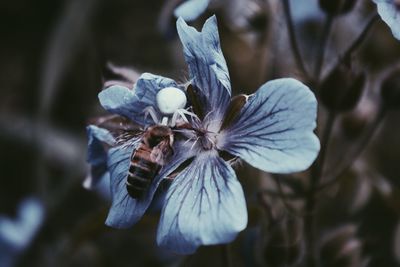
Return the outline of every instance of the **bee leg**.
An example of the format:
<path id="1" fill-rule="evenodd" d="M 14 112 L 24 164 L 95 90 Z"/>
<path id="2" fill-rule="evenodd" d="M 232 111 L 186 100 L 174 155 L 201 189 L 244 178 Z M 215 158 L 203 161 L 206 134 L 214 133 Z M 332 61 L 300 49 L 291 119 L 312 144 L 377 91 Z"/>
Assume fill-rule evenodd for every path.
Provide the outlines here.
<path id="1" fill-rule="evenodd" d="M 150 116 L 155 123 L 158 124 L 159 122 L 159 118 L 156 111 L 153 106 L 149 106 L 144 109 L 145 116 L 144 114 L 144 117 L 145 121 L 149 115 L 150 115 Z"/>

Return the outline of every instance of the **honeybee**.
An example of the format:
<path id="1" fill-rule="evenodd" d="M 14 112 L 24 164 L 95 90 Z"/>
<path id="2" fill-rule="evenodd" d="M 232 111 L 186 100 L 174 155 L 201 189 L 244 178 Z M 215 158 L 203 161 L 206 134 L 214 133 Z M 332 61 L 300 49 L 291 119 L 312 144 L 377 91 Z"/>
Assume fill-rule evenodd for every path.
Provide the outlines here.
<path id="1" fill-rule="evenodd" d="M 130 162 L 128 170 L 126 171 L 125 182 L 127 194 L 134 199 L 138 199 L 142 198 L 150 187 L 154 179 L 160 172 L 161 168 L 167 164 L 174 152 L 173 147 L 175 134 L 181 130 L 187 128 L 188 122 L 186 115 L 191 116 L 196 115 L 184 109 L 186 102 L 186 94 L 180 89 L 172 87 L 167 87 L 160 90 L 156 96 L 156 105 L 146 107 L 143 111 L 146 120 L 150 115 L 150 120 L 147 120 L 148 127 L 143 130 L 143 125 L 139 125 L 125 118 L 118 116 L 109 116 L 97 120 L 94 124 L 107 129 L 116 137 L 116 145 L 124 149 L 135 147 L 130 157 Z"/>
<path id="2" fill-rule="evenodd" d="M 161 120 L 157 118 L 156 111 L 152 108 L 145 109 L 153 119 L 156 124 L 147 128 L 142 135 L 139 146 L 134 151 L 131 156 L 130 164 L 126 181 L 126 188 L 129 195 L 135 199 L 140 199 L 147 191 L 160 170 L 168 161 L 173 153 L 174 134 L 174 130 L 185 129 L 194 129 L 184 121 L 187 121 L 183 114 L 197 116 L 194 114 L 182 109 L 186 102 L 186 96 L 183 100 L 179 101 L 179 95 L 171 89 L 176 88 L 165 88 L 170 92 L 174 93 L 176 103 L 168 101 L 168 105 L 162 102 L 158 102 L 158 107 L 164 116 Z M 237 109 L 242 107 L 247 99 L 244 95 L 236 96 L 227 110 L 233 113 Z M 203 114 L 198 110 L 202 105 L 194 103 L 195 99 L 191 100 L 195 105 L 195 109 L 199 114 Z M 224 121 L 224 125 L 229 125 L 230 121 L 234 119 L 233 115 Z M 179 115 L 182 119 L 183 124 L 175 122 Z M 190 95 L 195 93 L 190 85 L 188 89 Z M 163 89 L 159 92 L 157 96 L 163 96 Z M 226 157 L 232 160 L 232 156 L 227 154 Z M 166 117 L 166 115 L 171 115 L 172 118 Z"/>
<path id="3" fill-rule="evenodd" d="M 126 181 L 126 188 L 130 196 L 135 199 L 141 198 L 150 186 L 153 180 L 160 170 L 166 163 L 169 158 L 173 153 L 173 149 L 174 135 L 172 130 L 170 127 L 163 125 L 153 125 L 146 130 L 143 134 L 139 145 L 132 154 Z"/>

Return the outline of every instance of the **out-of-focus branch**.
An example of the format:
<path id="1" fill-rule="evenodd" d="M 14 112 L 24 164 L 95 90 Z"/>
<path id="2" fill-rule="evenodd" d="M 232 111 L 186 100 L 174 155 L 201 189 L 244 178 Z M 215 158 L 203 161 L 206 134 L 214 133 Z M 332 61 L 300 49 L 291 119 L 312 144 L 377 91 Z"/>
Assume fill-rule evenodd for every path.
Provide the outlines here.
<path id="1" fill-rule="evenodd" d="M 85 42 L 90 32 L 90 22 L 100 0 L 74 0 L 68 1 L 65 11 L 51 36 L 45 55 L 40 86 L 40 93 L 39 106 L 36 120 L 38 125 L 32 128 L 38 130 L 42 128 L 47 129 L 47 125 L 51 109 L 55 101 L 58 92 L 60 88 L 59 84 L 70 64 L 75 60 L 78 53 Z M 48 174 L 46 170 L 43 157 L 47 156 L 39 153 L 36 160 L 37 191 L 43 199 L 47 199 L 48 189 Z M 34 131 L 34 138 L 38 139 L 36 143 L 41 143 L 46 134 L 42 131 Z"/>
<path id="2" fill-rule="evenodd" d="M 343 53 L 339 58 L 338 62 L 336 63 L 332 69 L 336 68 L 344 62 L 348 62 L 353 54 L 360 46 L 366 38 L 368 34 L 372 28 L 375 24 L 375 22 L 379 20 L 379 15 L 377 14 L 373 14 L 369 19 L 365 26 L 361 32 L 358 36 L 353 42 Z"/>
<path id="3" fill-rule="evenodd" d="M 379 15 L 377 14 L 373 14 L 369 19 L 366 25 L 360 34 L 347 49 L 344 53 L 342 57 L 342 61 L 348 61 L 351 56 L 359 47 L 365 39 L 367 35 L 372 28 L 372 27 L 379 18 Z"/>
<path id="4" fill-rule="evenodd" d="M 333 166 L 337 166 L 331 173 L 326 180 L 328 181 L 318 186 L 316 190 L 321 190 L 337 183 L 345 172 L 350 168 L 355 161 L 365 149 L 379 127 L 384 118 L 386 114 L 387 110 L 384 106 L 381 106 L 376 116 L 372 122 L 365 131 L 364 135 L 362 136 L 360 141 L 347 153 L 345 158 L 341 160 L 341 165 L 340 162 Z"/>
<path id="5" fill-rule="evenodd" d="M 171 22 L 173 18 L 174 20 L 174 13 L 173 15 L 174 9 L 183 1 L 179 0 L 166 0 L 168 1 L 164 1 L 164 3 L 161 9 L 157 24 L 158 30 L 167 37 L 170 35 L 173 28 L 173 27 L 170 26 L 174 24 Z"/>
<path id="6" fill-rule="evenodd" d="M 59 89 L 59 83 L 67 69 L 76 57 L 81 48 L 86 41 L 90 32 L 91 19 L 95 12 L 97 5 L 100 1 L 96 0 L 73 0 L 68 2 L 65 12 L 56 26 L 53 33 L 50 38 L 44 60 L 40 89 L 41 90 L 39 106 L 39 116 L 43 117 L 47 116 L 50 110 Z"/>
<path id="7" fill-rule="evenodd" d="M 61 167 L 70 169 L 72 167 L 78 173 L 84 174 L 86 168 L 85 159 L 86 152 L 85 151 L 86 143 L 83 137 L 79 137 L 65 131 L 51 127 L 47 125 L 33 122 L 34 121 L 25 117 L 11 115 L 0 115 L 0 138 L 2 138 L 25 144 L 31 148 L 36 150 L 43 155 L 44 159 L 60 165 Z M 35 135 L 36 132 L 42 133 L 39 135 Z"/>
<path id="8" fill-rule="evenodd" d="M 114 75 L 118 76 L 118 78 L 110 79 L 106 77 L 103 77 L 103 87 L 106 88 L 115 85 L 119 85 L 124 86 L 128 88 L 133 88 L 133 86 L 137 81 L 140 77 L 141 73 L 132 68 L 117 66 L 110 62 L 108 62 L 106 66 L 106 71 L 110 72 Z"/>

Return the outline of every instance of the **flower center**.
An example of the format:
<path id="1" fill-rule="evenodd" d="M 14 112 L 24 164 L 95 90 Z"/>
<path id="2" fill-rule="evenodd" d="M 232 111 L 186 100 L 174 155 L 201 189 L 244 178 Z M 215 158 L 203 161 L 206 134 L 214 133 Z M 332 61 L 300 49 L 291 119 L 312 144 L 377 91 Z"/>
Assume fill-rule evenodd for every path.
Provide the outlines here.
<path id="1" fill-rule="evenodd" d="M 198 148 L 202 150 L 211 150 L 215 148 L 216 148 L 216 146 L 217 134 L 209 131 L 203 128 L 195 128 L 195 137 L 192 137 L 192 139 Z"/>
<path id="2" fill-rule="evenodd" d="M 198 135 L 200 144 L 203 149 L 206 150 L 210 150 L 215 148 L 216 146 L 216 141 L 215 134 L 207 132 L 206 133 L 202 133 Z"/>

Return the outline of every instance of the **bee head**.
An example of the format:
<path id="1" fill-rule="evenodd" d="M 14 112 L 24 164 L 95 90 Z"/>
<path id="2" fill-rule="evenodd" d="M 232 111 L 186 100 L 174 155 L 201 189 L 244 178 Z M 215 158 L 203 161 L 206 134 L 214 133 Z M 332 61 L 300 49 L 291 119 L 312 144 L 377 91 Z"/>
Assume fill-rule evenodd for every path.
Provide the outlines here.
<path id="1" fill-rule="evenodd" d="M 154 125 L 148 129 L 148 140 L 150 147 L 153 147 L 159 144 L 160 142 L 165 141 L 169 142 L 171 146 L 172 145 L 173 139 L 173 133 L 171 129 L 171 128 L 161 125 Z"/>

